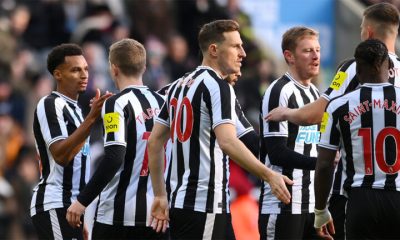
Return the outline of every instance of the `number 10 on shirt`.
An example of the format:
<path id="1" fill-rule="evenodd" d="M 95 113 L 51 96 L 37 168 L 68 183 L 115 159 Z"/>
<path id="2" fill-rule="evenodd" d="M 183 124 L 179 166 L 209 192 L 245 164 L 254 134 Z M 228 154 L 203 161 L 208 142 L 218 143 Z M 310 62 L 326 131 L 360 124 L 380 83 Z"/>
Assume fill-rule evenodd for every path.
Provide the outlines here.
<path id="1" fill-rule="evenodd" d="M 172 119 L 171 130 L 170 134 L 171 138 L 171 141 L 174 142 L 175 133 L 176 134 L 179 141 L 183 142 L 187 141 L 190 137 L 192 133 L 193 127 L 193 111 L 192 106 L 190 100 L 186 97 L 184 97 L 180 105 L 178 107 L 178 101 L 176 98 L 172 98 L 170 102 L 171 107 L 173 108 L 171 112 L 173 112 L 174 115 Z M 185 110 L 186 121 L 183 125 L 186 129 L 182 130 L 182 119 L 183 111 Z"/>

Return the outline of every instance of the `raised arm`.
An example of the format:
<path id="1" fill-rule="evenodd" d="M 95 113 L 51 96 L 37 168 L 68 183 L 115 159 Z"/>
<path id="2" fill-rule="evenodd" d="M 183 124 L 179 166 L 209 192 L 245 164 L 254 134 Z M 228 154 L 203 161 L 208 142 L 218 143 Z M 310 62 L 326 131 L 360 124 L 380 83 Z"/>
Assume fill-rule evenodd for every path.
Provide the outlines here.
<path id="1" fill-rule="evenodd" d="M 49 149 L 55 160 L 59 164 L 63 166 L 67 166 L 74 157 L 78 153 L 85 143 L 85 141 L 90 134 L 91 128 L 97 119 L 100 115 L 103 103 L 108 98 L 113 94 L 107 92 L 107 93 L 100 97 L 100 91 L 98 88 L 96 94 L 94 98 L 91 109 L 88 115 L 82 123 L 68 138 L 58 141 L 57 141 L 50 145 Z"/>
<path id="2" fill-rule="evenodd" d="M 316 101 L 305 105 L 303 107 L 296 109 L 292 109 L 285 107 L 280 106 L 271 110 L 264 118 L 267 121 L 288 121 L 293 123 L 297 125 L 304 125 L 302 126 L 309 125 L 318 124 L 322 121 L 323 114 L 329 101 L 322 97 L 319 97 Z"/>

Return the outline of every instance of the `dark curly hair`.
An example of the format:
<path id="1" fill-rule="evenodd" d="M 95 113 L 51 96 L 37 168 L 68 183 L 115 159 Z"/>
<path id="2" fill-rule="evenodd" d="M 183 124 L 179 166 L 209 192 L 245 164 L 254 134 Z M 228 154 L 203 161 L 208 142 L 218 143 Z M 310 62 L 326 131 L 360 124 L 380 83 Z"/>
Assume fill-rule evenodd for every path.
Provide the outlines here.
<path id="1" fill-rule="evenodd" d="M 368 40 L 361 42 L 356 48 L 354 55 L 356 62 L 358 68 L 370 68 L 370 73 L 375 75 L 378 74 L 382 65 L 388 58 L 388 50 L 385 44 L 379 40 L 373 39 L 368 39 Z"/>
<path id="2" fill-rule="evenodd" d="M 57 67 L 65 62 L 65 57 L 68 56 L 78 56 L 83 55 L 83 51 L 79 45 L 70 43 L 66 43 L 57 46 L 52 49 L 47 58 L 47 68 L 51 75 Z"/>

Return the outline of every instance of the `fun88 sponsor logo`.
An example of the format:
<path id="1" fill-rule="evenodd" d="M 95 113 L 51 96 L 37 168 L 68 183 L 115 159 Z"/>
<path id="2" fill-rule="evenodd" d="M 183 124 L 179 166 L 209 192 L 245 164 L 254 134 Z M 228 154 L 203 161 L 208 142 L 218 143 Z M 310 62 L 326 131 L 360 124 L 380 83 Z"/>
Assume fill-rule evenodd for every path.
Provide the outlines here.
<path id="1" fill-rule="evenodd" d="M 320 136 L 320 131 L 319 133 L 317 125 L 312 125 L 310 126 L 300 126 L 299 129 L 296 140 L 296 143 L 317 144 L 318 144 Z"/>

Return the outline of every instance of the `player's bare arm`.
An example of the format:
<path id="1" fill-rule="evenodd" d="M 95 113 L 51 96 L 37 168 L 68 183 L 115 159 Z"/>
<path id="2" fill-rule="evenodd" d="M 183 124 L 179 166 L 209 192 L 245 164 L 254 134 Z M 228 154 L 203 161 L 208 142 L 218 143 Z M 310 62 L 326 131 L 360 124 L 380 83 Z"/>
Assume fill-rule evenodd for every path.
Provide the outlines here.
<path id="1" fill-rule="evenodd" d="M 268 168 L 259 161 L 245 146 L 236 136 L 236 130 L 234 125 L 230 124 L 220 124 L 214 129 L 217 139 L 218 143 L 223 151 L 227 154 L 236 162 L 242 167 L 270 184 L 272 189 L 273 194 L 278 197 L 281 201 L 285 203 L 289 203 L 291 197 L 289 192 L 285 184 L 294 184 L 290 179 L 275 172 Z"/>
<path id="2" fill-rule="evenodd" d="M 86 138 L 90 135 L 90 130 L 96 120 L 100 115 L 102 106 L 105 100 L 111 96 L 112 94 L 108 92 L 101 96 L 100 95 L 100 91 L 101 90 L 97 89 L 96 95 L 94 100 L 90 111 L 88 115 L 79 127 L 66 139 L 55 142 L 51 144 L 49 148 L 54 158 L 57 163 L 63 166 L 67 166 L 69 163 L 80 150 L 85 143 Z"/>
<path id="3" fill-rule="evenodd" d="M 167 228 L 169 219 L 169 209 L 165 184 L 164 177 L 164 145 L 169 138 L 169 128 L 166 126 L 156 122 L 154 125 L 153 129 L 148 141 L 148 147 L 149 167 L 153 190 L 154 194 L 154 198 L 153 203 L 151 209 L 151 213 L 150 222 L 154 230 L 158 232 L 165 232 Z"/>
<path id="4" fill-rule="evenodd" d="M 316 166 L 314 186 L 315 190 L 315 217 L 314 226 L 316 229 L 318 235 L 325 239 L 333 239 L 330 234 L 334 234 L 335 232 L 332 218 L 327 208 L 327 202 L 330 190 L 332 185 L 335 166 L 336 150 L 327 149 L 325 148 L 319 147 L 318 154 L 317 164 Z"/>
<path id="5" fill-rule="evenodd" d="M 278 107 L 270 111 L 264 119 L 267 121 L 286 121 L 286 120 L 295 124 L 304 126 L 309 125 L 318 124 L 322 121 L 323 114 L 328 102 L 325 98 L 319 97 L 316 101 L 305 105 L 303 107 L 296 109 L 292 109 L 285 107 Z"/>

